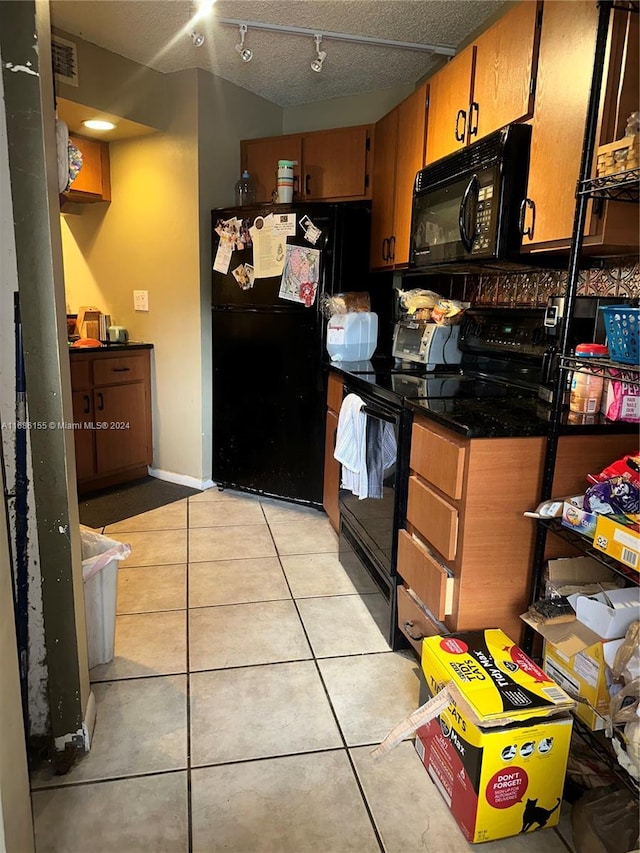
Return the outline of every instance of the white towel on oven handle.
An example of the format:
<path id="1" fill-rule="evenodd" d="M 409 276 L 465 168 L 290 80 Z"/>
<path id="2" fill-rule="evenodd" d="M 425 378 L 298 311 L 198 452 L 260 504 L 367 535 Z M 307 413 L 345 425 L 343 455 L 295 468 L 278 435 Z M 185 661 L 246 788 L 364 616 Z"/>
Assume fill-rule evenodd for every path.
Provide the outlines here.
<path id="1" fill-rule="evenodd" d="M 349 393 L 344 399 L 339 412 L 338 424 L 334 457 L 342 465 L 341 487 L 347 489 L 361 499 L 368 497 L 368 477 L 366 465 L 366 415 L 362 410 L 365 402 L 357 395 Z"/>

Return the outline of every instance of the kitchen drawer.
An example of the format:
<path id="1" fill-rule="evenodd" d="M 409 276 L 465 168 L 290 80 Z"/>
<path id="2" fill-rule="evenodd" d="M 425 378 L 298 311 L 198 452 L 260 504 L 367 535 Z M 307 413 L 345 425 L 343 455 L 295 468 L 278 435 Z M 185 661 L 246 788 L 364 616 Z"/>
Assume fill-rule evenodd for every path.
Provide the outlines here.
<path id="1" fill-rule="evenodd" d="M 95 358 L 93 365 L 94 386 L 118 384 L 126 382 L 143 380 L 146 376 L 145 364 L 146 360 L 144 356 L 121 356 L 123 357 Z"/>
<path id="2" fill-rule="evenodd" d="M 457 510 L 432 490 L 416 476 L 412 474 L 409 479 L 407 514 L 407 519 L 418 531 L 432 547 L 447 560 L 451 560 L 455 558 L 457 548 L 458 514 Z"/>
<path id="3" fill-rule="evenodd" d="M 327 399 L 327 408 L 339 413 L 343 397 L 343 383 L 341 378 L 335 373 L 330 373 L 328 378 Z"/>
<path id="4" fill-rule="evenodd" d="M 410 467 L 415 471 L 449 496 L 457 500 L 461 498 L 462 492 L 466 446 L 466 442 L 414 422 L 412 432 Z"/>
<path id="5" fill-rule="evenodd" d="M 74 391 L 83 389 L 87 389 L 91 387 L 91 375 L 90 364 L 88 360 L 78 360 L 74 357 L 70 357 L 70 362 L 71 384 Z"/>
<path id="6" fill-rule="evenodd" d="M 448 633 L 446 627 L 437 621 L 434 616 L 414 598 L 405 586 L 400 585 L 397 590 L 398 627 L 421 658 L 422 648 L 422 638 L 429 636 L 436 636 Z"/>
<path id="7" fill-rule="evenodd" d="M 449 576 L 445 568 L 440 565 L 424 544 L 405 530 L 400 530 L 398 541 L 398 555 L 397 568 L 398 572 L 407 584 L 434 615 L 437 619 L 441 620 L 452 612 L 452 603 L 454 578 Z"/>

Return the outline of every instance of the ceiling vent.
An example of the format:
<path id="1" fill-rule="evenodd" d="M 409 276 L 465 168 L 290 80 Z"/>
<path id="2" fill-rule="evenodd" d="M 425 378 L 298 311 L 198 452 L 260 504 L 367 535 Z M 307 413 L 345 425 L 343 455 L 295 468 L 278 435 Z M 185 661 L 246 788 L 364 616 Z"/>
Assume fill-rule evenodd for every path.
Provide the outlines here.
<path id="1" fill-rule="evenodd" d="M 52 35 L 52 62 L 54 74 L 56 79 L 69 85 L 77 87 L 79 85 L 78 80 L 77 49 L 76 44 L 56 35 Z"/>

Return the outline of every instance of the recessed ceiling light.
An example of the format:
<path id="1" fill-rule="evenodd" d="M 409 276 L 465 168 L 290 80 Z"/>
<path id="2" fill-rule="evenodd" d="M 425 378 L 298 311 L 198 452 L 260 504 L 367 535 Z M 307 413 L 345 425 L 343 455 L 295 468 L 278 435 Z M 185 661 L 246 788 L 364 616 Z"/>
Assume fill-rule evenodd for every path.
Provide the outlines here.
<path id="1" fill-rule="evenodd" d="M 103 120 L 87 120 L 82 122 L 84 126 L 90 129 L 95 130 L 102 130 L 106 131 L 111 130 L 115 128 L 115 124 L 111 122 Z"/>

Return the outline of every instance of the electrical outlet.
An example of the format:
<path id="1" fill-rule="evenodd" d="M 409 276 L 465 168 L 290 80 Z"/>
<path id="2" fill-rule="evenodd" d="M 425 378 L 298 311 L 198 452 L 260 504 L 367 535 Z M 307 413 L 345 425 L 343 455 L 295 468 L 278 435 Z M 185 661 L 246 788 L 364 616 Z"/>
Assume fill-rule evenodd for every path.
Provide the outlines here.
<path id="1" fill-rule="evenodd" d="M 148 290 L 133 290 L 134 304 L 134 310 L 139 311 L 149 311 Z"/>

